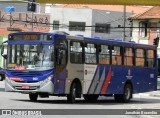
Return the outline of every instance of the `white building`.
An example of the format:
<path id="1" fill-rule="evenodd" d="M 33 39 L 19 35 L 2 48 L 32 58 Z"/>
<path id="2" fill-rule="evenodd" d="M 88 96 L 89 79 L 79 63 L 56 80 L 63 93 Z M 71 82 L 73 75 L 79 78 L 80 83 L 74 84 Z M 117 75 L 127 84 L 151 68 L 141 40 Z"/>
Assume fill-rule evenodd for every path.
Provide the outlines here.
<path id="1" fill-rule="evenodd" d="M 50 10 L 46 11 L 48 13 L 50 11 L 51 17 L 50 21 L 53 26 L 54 27 L 50 28 L 50 31 L 63 31 L 69 34 L 74 35 L 78 35 L 76 34 L 83 35 L 89 37 L 99 37 L 109 39 L 119 39 L 123 40 L 124 38 L 124 30 L 123 26 L 124 22 L 124 18 L 123 17 L 124 13 L 122 12 L 113 11 L 103 10 L 92 9 L 85 6 L 82 8 L 71 8 L 55 6 L 54 4 L 54 6 L 50 6 L 50 8 L 46 8 Z M 130 40 L 130 30 L 131 29 L 127 28 L 125 30 L 125 40 Z M 127 20 L 125 26 L 127 27 L 131 26 Z M 126 18 L 132 14 L 133 13 L 126 13 Z"/>

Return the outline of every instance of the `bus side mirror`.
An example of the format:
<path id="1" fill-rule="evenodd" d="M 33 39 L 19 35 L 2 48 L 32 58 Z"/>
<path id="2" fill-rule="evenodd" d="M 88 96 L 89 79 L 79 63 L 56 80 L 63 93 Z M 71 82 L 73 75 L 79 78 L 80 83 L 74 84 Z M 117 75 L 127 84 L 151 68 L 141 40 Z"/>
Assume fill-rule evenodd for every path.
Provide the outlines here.
<path id="1" fill-rule="evenodd" d="M 4 54 L 4 45 L 1 45 L 1 56 L 5 58 L 6 60 L 7 58 L 7 54 Z"/>

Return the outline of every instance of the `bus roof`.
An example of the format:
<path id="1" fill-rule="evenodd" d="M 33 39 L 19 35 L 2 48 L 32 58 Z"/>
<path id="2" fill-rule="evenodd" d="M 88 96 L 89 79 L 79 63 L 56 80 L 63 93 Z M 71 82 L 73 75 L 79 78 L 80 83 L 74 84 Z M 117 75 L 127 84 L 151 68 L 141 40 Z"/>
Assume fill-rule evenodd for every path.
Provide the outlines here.
<path id="1" fill-rule="evenodd" d="M 56 32 L 35 32 L 30 31 L 26 32 L 19 32 L 11 33 L 11 35 L 18 34 L 24 34 L 28 33 L 30 34 L 34 33 L 32 34 L 48 34 L 55 35 L 59 35 L 63 36 L 62 35 L 72 39 L 74 39 L 74 36 L 76 40 L 77 39 L 80 39 L 85 41 L 86 42 L 91 42 L 101 44 L 107 44 L 121 46 L 130 47 L 141 48 L 154 49 L 158 48 L 154 45 L 140 44 L 139 44 L 132 41 L 123 41 L 119 39 L 103 39 L 99 37 L 94 37 L 90 38 L 92 37 L 85 37 L 76 35 L 78 36 L 76 36 L 69 35 L 68 33 L 64 32 L 58 32 L 60 31 Z"/>
<path id="2" fill-rule="evenodd" d="M 128 45 L 128 47 L 143 48 L 155 49 L 158 48 L 154 45 L 141 44 L 133 42 L 134 41 L 124 41 L 112 39 L 108 39 L 94 38 L 84 37 L 85 42 L 92 42 L 102 44 L 108 44 L 112 45 L 123 46 L 127 47 Z"/>

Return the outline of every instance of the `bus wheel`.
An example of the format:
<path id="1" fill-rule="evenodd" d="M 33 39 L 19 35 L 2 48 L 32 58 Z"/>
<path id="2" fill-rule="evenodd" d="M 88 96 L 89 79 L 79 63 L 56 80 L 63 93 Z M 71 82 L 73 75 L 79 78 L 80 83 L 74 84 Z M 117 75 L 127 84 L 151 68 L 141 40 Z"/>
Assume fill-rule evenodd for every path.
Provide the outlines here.
<path id="1" fill-rule="evenodd" d="M 3 81 L 3 78 L 1 74 L 0 77 L 0 81 Z"/>
<path id="2" fill-rule="evenodd" d="M 85 100 L 85 101 L 89 102 L 93 102 L 97 101 L 97 100 L 99 96 L 100 95 L 85 95 L 83 96 Z"/>
<path id="3" fill-rule="evenodd" d="M 116 94 L 115 93 L 114 98 L 116 102 L 121 102 L 120 96 L 122 96 L 120 94 Z"/>
<path id="4" fill-rule="evenodd" d="M 30 101 L 34 101 L 32 102 L 37 101 L 38 96 L 39 95 L 35 93 L 33 94 L 29 94 Z"/>
<path id="5" fill-rule="evenodd" d="M 76 96 L 76 84 L 74 83 L 71 85 L 70 94 L 67 95 L 67 98 L 68 102 L 73 103 L 75 102 Z"/>
<path id="6" fill-rule="evenodd" d="M 5 75 L 0 75 L 0 81 L 3 81 L 5 79 Z"/>
<path id="7" fill-rule="evenodd" d="M 132 88 L 130 84 L 126 84 L 124 89 L 124 93 L 122 94 L 118 94 L 114 95 L 115 101 L 120 102 L 126 103 L 130 102 L 130 100 L 132 97 Z"/>

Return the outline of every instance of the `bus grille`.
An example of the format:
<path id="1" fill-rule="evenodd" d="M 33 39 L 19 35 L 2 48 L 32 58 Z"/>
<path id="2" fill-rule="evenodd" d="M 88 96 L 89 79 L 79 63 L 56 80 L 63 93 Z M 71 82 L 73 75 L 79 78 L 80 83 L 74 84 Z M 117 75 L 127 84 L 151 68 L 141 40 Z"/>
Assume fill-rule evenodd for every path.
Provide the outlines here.
<path id="1" fill-rule="evenodd" d="M 38 88 L 40 88 L 36 86 L 32 86 L 28 89 L 24 89 L 20 86 L 15 86 L 14 88 L 18 90 L 36 90 Z"/>

